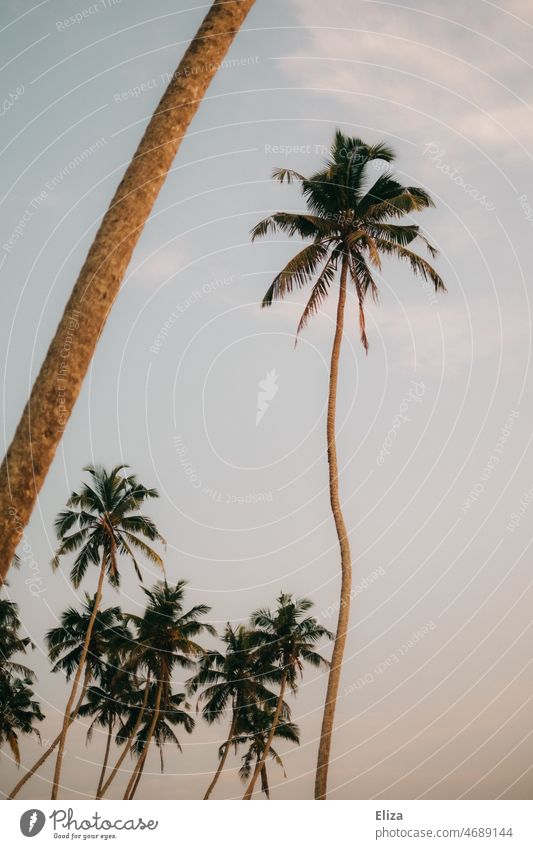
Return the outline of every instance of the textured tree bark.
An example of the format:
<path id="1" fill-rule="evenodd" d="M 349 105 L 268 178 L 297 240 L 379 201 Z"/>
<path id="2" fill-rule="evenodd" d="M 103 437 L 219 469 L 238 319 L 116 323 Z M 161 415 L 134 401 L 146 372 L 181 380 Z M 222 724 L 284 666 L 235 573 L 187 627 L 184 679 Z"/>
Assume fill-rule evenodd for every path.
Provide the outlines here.
<path id="1" fill-rule="evenodd" d="M 99 795 L 97 794 L 96 799 L 100 799 L 104 796 L 115 777 L 121 765 L 129 751 L 131 751 L 132 745 L 144 717 L 149 692 L 150 684 L 150 678 L 146 683 L 140 712 L 130 735 L 121 754 L 117 760 L 113 769 L 109 777 L 101 789 Z"/>
<path id="2" fill-rule="evenodd" d="M 287 671 L 284 670 L 280 686 L 280 691 L 270 731 L 261 756 L 257 763 L 251 780 L 246 790 L 243 800 L 251 800 L 255 785 L 268 756 L 279 720 L 283 703 L 287 679 Z"/>
<path id="3" fill-rule="evenodd" d="M 230 742 L 234 736 L 237 717 L 236 712 L 234 711 L 231 725 L 228 738 L 225 744 L 223 753 L 220 759 L 216 772 L 204 796 L 204 800 L 208 800 L 223 770 L 226 761 L 230 746 Z"/>
<path id="4" fill-rule="evenodd" d="M 130 799 L 131 797 L 139 771 L 143 769 L 148 752 L 149 747 L 156 727 L 159 716 L 159 712 L 163 687 L 163 682 L 161 679 L 158 683 L 155 700 L 153 717 L 148 732 L 144 748 L 134 769 L 123 798 L 125 800 Z"/>
<path id="5" fill-rule="evenodd" d="M 95 621 L 102 597 L 104 579 L 105 575 L 106 561 L 102 558 L 98 584 L 93 609 L 89 621 L 80 659 L 67 704 L 65 710 L 63 725 L 59 740 L 51 797 L 52 800 L 56 800 L 60 781 L 62 763 L 68 730 L 71 724 L 70 715 L 76 694 L 82 671 L 84 667 L 93 630 Z"/>
<path id="6" fill-rule="evenodd" d="M 112 305 L 117 296 L 134 249 L 183 138 L 216 71 L 255 0 L 215 0 L 185 53 L 163 96 L 105 215 L 75 285 L 35 383 L 0 471 L 0 580 L 5 577 L 51 464 L 63 432 L 72 412 Z"/>
<path id="7" fill-rule="evenodd" d="M 336 443 L 336 408 L 339 362 L 342 341 L 348 267 L 346 257 L 343 257 L 337 312 L 336 328 L 331 358 L 327 420 L 327 434 L 330 502 L 338 538 L 341 557 L 341 584 L 339 614 L 329 675 L 320 738 L 315 785 L 315 798 L 322 800 L 326 798 L 327 790 L 327 781 L 333 726 L 343 658 L 349 622 L 352 574 L 350 546 L 340 503 Z"/>
<path id="8" fill-rule="evenodd" d="M 107 735 L 105 753 L 96 793 L 96 798 L 100 798 L 99 797 L 104 780 L 107 768 L 109 757 L 111 743 L 112 737 L 112 731 L 113 723 L 111 719 L 109 721 Z"/>
<path id="9" fill-rule="evenodd" d="M 19 792 L 26 783 L 37 771 L 53 752 L 59 743 L 61 736 L 61 732 L 52 742 L 48 748 L 44 753 L 26 773 L 15 786 L 7 798 L 9 800 L 14 799 Z M 75 708 L 70 716 L 70 725 L 75 720 L 83 703 L 89 683 L 91 675 L 90 668 L 86 668 L 83 685 L 80 697 Z"/>

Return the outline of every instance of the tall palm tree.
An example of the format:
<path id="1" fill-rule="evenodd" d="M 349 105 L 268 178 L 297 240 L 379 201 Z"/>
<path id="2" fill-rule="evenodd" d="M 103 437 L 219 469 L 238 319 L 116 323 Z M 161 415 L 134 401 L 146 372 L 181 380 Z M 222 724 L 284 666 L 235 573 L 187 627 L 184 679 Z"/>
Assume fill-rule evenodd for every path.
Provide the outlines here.
<path id="1" fill-rule="evenodd" d="M 235 736 L 239 715 L 257 702 L 262 702 L 274 698 L 273 693 L 265 687 L 265 682 L 275 680 L 277 670 L 258 662 L 253 634 L 243 625 L 235 628 L 229 622 L 221 639 L 225 646 L 224 653 L 215 650 L 207 652 L 200 658 L 198 672 L 187 682 L 188 690 L 192 695 L 204 686 L 197 702 L 203 705 L 203 717 L 210 724 L 223 718 L 229 709 L 231 717 L 230 727 L 227 739 L 219 749 L 219 761 L 217 769 L 204 795 L 204 801 L 209 798 L 224 768 L 231 742 Z"/>
<path id="2" fill-rule="evenodd" d="M 64 510 L 60 512 L 55 522 L 56 533 L 60 543 L 53 562 L 54 567 L 58 567 L 62 557 L 78 551 L 70 576 L 74 587 L 78 587 L 90 565 L 99 565 L 99 576 L 94 605 L 92 610 L 71 691 L 66 706 L 56 762 L 51 799 L 57 799 L 62 763 L 67 733 L 71 723 L 70 716 L 87 656 L 88 648 L 103 592 L 103 585 L 106 574 L 111 585 L 117 588 L 121 580 L 118 565 L 121 554 L 130 560 L 140 580 L 142 576 L 136 557 L 137 551 L 152 563 L 162 568 L 162 558 L 144 540 L 164 542 L 153 521 L 140 512 L 145 501 L 157 497 L 157 491 L 143 486 L 133 474 L 122 473 L 126 466 L 120 464 L 109 472 L 99 466 L 87 466 L 85 470 L 90 474 L 90 482 L 83 484 L 79 492 L 72 493 Z"/>
<path id="3" fill-rule="evenodd" d="M 64 429 L 72 412 L 100 336 L 127 269 L 131 256 L 184 136 L 216 72 L 255 0 L 215 0 L 186 51 L 164 94 L 124 175 L 98 230 L 58 326 L 0 471 L 0 576 L 5 576 L 53 459 Z M 68 366 L 65 372 L 65 347 L 68 343 Z"/>
<path id="4" fill-rule="evenodd" d="M 249 781 L 253 770 L 260 762 L 273 722 L 273 710 L 265 710 L 255 706 L 250 710 L 242 713 L 238 725 L 237 734 L 232 742 L 236 748 L 240 745 L 249 745 L 242 758 L 242 765 L 239 771 L 239 775 L 244 782 Z M 300 733 L 298 727 L 287 719 L 283 719 L 283 711 L 274 733 L 274 739 L 284 740 L 299 745 L 300 741 Z M 261 767 L 261 790 L 269 800 L 270 794 L 266 760 Z M 268 755 L 282 768 L 285 778 L 286 774 L 281 757 L 271 744 Z"/>
<path id="5" fill-rule="evenodd" d="M 187 711 L 189 707 L 184 693 L 168 694 L 165 700 L 161 699 L 157 713 L 157 718 L 150 734 L 155 715 L 158 685 L 154 684 L 150 689 L 147 709 L 142 727 L 138 731 L 134 743 L 133 750 L 139 758 L 143 757 L 143 763 L 137 772 L 136 778 L 128 798 L 133 799 L 141 778 L 146 759 L 146 753 L 151 742 L 155 743 L 160 755 L 161 772 L 164 773 L 164 747 L 167 742 L 175 744 L 179 751 L 183 751 L 177 735 L 173 729 L 177 726 L 182 726 L 188 734 L 192 733 L 195 724 L 194 720 Z"/>
<path id="6" fill-rule="evenodd" d="M 368 294 L 377 299 L 378 291 L 374 269 L 380 270 L 382 257 L 393 257 L 407 262 L 414 274 L 433 284 L 436 290 L 446 291 L 442 279 L 428 261 L 407 247 L 418 242 L 434 257 L 436 252 L 409 217 L 404 225 L 396 221 L 434 205 L 428 193 L 419 187 L 403 186 L 389 169 L 375 178 L 370 165 L 377 160 L 390 164 L 395 158 L 392 150 L 383 143 L 370 145 L 336 131 L 328 161 L 323 169 L 308 178 L 290 169 L 277 169 L 273 176 L 281 182 L 299 182 L 308 209 L 302 213 L 279 212 L 258 223 L 251 233 L 254 240 L 277 230 L 310 242 L 277 274 L 263 299 L 263 306 L 268 307 L 277 299 L 283 299 L 295 289 L 312 284 L 311 293 L 297 328 L 297 336 L 318 311 L 338 278 L 336 325 L 331 355 L 327 417 L 327 444 L 330 503 L 338 538 L 341 560 L 341 584 L 339 614 L 326 695 L 316 773 L 315 798 L 326 798 L 329 757 L 336 702 L 349 620 L 352 574 L 350 545 L 340 502 L 335 420 L 339 364 L 348 282 L 353 285 L 358 304 L 360 337 L 364 348 L 368 351 L 364 305 Z"/>
<path id="7" fill-rule="evenodd" d="M 268 609 L 261 609 L 252 614 L 251 625 L 255 630 L 256 638 L 261 644 L 259 651 L 269 662 L 276 662 L 280 671 L 280 688 L 270 727 L 262 753 L 253 771 L 251 779 L 243 798 L 247 801 L 251 799 L 256 782 L 268 757 L 278 724 L 282 716 L 285 692 L 288 686 L 293 693 L 297 692 L 298 680 L 303 671 L 303 663 L 307 662 L 316 667 L 327 666 L 328 662 L 315 650 L 316 644 L 324 638 L 331 638 L 332 634 L 313 617 L 304 615 L 314 605 L 308 598 L 295 599 L 289 594 L 281 593 L 277 600 L 277 609 L 273 612 Z"/>
<path id="8" fill-rule="evenodd" d="M 20 765 L 19 734 L 34 735 L 40 739 L 39 731 L 35 726 L 35 722 L 43 720 L 44 716 L 41 711 L 39 702 L 35 700 L 30 678 L 23 679 L 10 675 L 6 675 L 2 672 L 0 676 L 0 748 L 6 741 L 10 748 L 17 766 Z"/>
<path id="9" fill-rule="evenodd" d="M 78 674 L 81 660 L 90 626 L 91 630 L 84 662 L 84 673 L 80 695 L 75 706 L 71 708 L 68 717 L 69 728 L 77 717 L 91 680 L 99 678 L 107 668 L 107 657 L 111 640 L 115 642 L 120 634 L 128 635 L 119 606 L 100 610 L 96 617 L 93 616 L 97 599 L 85 593 L 85 603 L 80 613 L 76 608 L 70 607 L 61 614 L 60 625 L 48 631 L 46 635 L 49 657 L 53 665 L 52 672 L 63 672 L 67 681 Z M 63 728 L 60 733 L 54 738 L 46 750 L 13 788 L 8 798 L 13 799 L 26 783 L 40 768 L 59 745 Z"/>
<path id="10" fill-rule="evenodd" d="M 133 668 L 143 670 L 155 685 L 153 703 L 150 709 L 151 721 L 146 731 L 145 744 L 126 788 L 124 799 L 130 798 L 139 773 L 143 769 L 151 741 L 156 729 L 161 707 L 168 705 L 171 692 L 172 671 L 175 667 L 190 668 L 194 663 L 193 659 L 202 655 L 205 651 L 194 639 L 203 633 L 216 634 L 214 628 L 200 619 L 211 610 L 207 605 L 196 605 L 185 612 L 183 604 L 186 581 L 180 581 L 172 587 L 165 582 L 159 582 L 150 590 L 144 589 L 148 602 L 142 617 L 131 614 L 126 614 L 126 620 L 135 627 L 136 633 L 129 660 Z"/>

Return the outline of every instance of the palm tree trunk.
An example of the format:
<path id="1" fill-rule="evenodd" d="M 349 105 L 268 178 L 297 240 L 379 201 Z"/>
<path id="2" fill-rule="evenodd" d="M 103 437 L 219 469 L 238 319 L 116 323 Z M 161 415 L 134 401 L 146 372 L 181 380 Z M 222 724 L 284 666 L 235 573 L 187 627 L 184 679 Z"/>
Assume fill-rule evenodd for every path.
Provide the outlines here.
<path id="1" fill-rule="evenodd" d="M 136 735 L 144 716 L 149 693 L 150 679 L 148 679 L 146 683 L 140 712 L 130 735 L 124 746 L 124 748 L 107 780 L 101 789 L 99 794 L 97 794 L 96 799 L 100 799 L 104 796 L 115 777 L 120 767 L 126 756 L 131 749 Z"/>
<path id="2" fill-rule="evenodd" d="M 327 791 L 327 780 L 333 725 L 342 664 L 349 622 L 352 577 L 351 556 L 348 537 L 340 503 L 336 443 L 336 429 L 335 424 L 338 375 L 341 344 L 342 341 L 348 265 L 345 255 L 342 264 L 335 334 L 331 357 L 327 422 L 327 434 L 330 502 L 338 538 L 341 557 L 341 584 L 339 613 L 326 694 L 318 755 L 315 786 L 315 799 L 325 799 Z"/>
<path id="3" fill-rule="evenodd" d="M 126 789 L 123 799 L 131 799 L 130 795 L 134 786 L 138 773 L 144 766 L 150 744 L 158 721 L 163 685 L 163 681 L 161 678 L 158 683 L 155 700 L 154 712 L 147 736 L 144 748 L 140 756 Z"/>
<path id="4" fill-rule="evenodd" d="M 62 729 L 59 741 L 51 797 L 52 800 L 56 800 L 60 781 L 62 763 L 67 735 L 68 730 L 71 724 L 70 715 L 76 694 L 81 674 L 84 667 L 96 617 L 100 604 L 102 596 L 106 564 L 105 558 L 103 556 L 100 572 L 96 595 L 90 618 L 88 624 L 81 655 L 69 698 L 66 705 Z"/>
<path id="5" fill-rule="evenodd" d="M 268 756 L 279 720 L 283 703 L 287 679 L 287 669 L 284 669 L 281 681 L 280 691 L 276 708 L 267 740 L 260 759 L 257 764 L 250 782 L 242 800 L 250 800 L 252 796 L 256 782 Z"/>
<path id="6" fill-rule="evenodd" d="M 107 736 L 106 745 L 103 763 L 97 788 L 96 798 L 99 798 L 107 767 L 109 756 L 112 737 L 113 720 L 110 718 L 108 725 L 108 729 Z"/>
<path id="7" fill-rule="evenodd" d="M 5 577 L 73 409 L 110 310 L 119 291 L 134 249 L 187 130 L 216 72 L 255 0 L 214 0 L 195 37 L 187 49 L 162 98 L 104 217 L 80 273 L 46 356 L 0 471 L 0 580 Z"/>
<path id="8" fill-rule="evenodd" d="M 266 762 L 261 769 L 261 784 L 262 790 L 265 794 L 268 800 L 270 800 L 270 796 L 267 771 Z"/>
<path id="9" fill-rule="evenodd" d="M 52 742 L 45 752 L 26 773 L 19 781 L 12 790 L 7 799 L 10 800 L 14 799 L 25 784 L 37 771 L 53 752 L 60 741 L 61 732 Z M 91 674 L 90 668 L 86 668 L 83 686 L 80 697 L 76 706 L 70 716 L 70 724 L 74 721 L 84 700 L 89 683 Z"/>
<path id="10" fill-rule="evenodd" d="M 138 771 L 134 786 L 131 792 L 129 799 L 132 800 L 134 797 L 141 778 L 144 770 L 145 762 L 143 762 L 143 763 Z"/>
<path id="11" fill-rule="evenodd" d="M 224 746 L 224 750 L 222 755 L 220 758 L 218 766 L 214 776 L 204 796 L 204 800 L 208 800 L 223 770 L 226 761 L 230 746 L 230 743 L 234 736 L 237 719 L 237 714 L 234 709 L 232 721 L 228 738 Z"/>

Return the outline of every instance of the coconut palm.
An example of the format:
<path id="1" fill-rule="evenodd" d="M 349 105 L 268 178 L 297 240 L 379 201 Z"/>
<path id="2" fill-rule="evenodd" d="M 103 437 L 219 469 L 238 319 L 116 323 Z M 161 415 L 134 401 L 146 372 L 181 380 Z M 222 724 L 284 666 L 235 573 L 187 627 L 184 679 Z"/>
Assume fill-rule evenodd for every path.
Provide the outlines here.
<path id="1" fill-rule="evenodd" d="M 87 732 L 87 743 L 91 741 L 95 727 L 105 729 L 106 741 L 103 761 L 96 792 L 96 798 L 100 797 L 107 769 L 111 747 L 113 733 L 117 725 L 124 717 L 134 703 L 138 693 L 131 676 L 112 662 L 107 664 L 105 670 L 101 673 L 99 683 L 89 687 L 87 691 L 86 700 L 79 710 L 79 717 L 88 717 L 92 719 Z"/>
<path id="2" fill-rule="evenodd" d="M 51 671 L 63 673 L 67 681 L 78 675 L 81 660 L 83 656 L 89 627 L 91 631 L 84 661 L 84 674 L 79 697 L 76 704 L 67 715 L 69 728 L 78 715 L 91 680 L 98 679 L 107 669 L 107 659 L 111 643 L 121 638 L 128 639 L 128 631 L 123 622 L 120 608 L 116 606 L 102 610 L 94 618 L 94 613 L 97 600 L 96 596 L 85 595 L 85 603 L 81 611 L 71 606 L 60 615 L 60 625 L 48 631 L 46 635 L 49 658 L 54 665 Z M 59 745 L 63 728 L 60 733 L 54 738 L 46 750 L 13 788 L 8 798 L 13 799 L 25 784 L 38 770 Z"/>
<path id="3" fill-rule="evenodd" d="M 253 771 L 259 764 L 273 723 L 274 710 L 265 710 L 255 706 L 247 711 L 242 712 L 240 716 L 236 735 L 231 742 L 237 748 L 240 744 L 249 746 L 242 757 L 242 765 L 239 771 L 239 775 L 244 782 L 249 781 Z M 273 739 L 285 740 L 299 746 L 300 740 L 300 734 L 297 726 L 284 717 L 283 708 L 279 720 L 275 728 Z M 266 760 L 261 767 L 261 790 L 270 800 L 270 794 Z M 283 769 L 284 778 L 286 774 L 281 757 L 271 744 L 269 751 L 269 757 Z M 286 705 L 285 705 L 286 715 L 291 716 Z"/>
<path id="4" fill-rule="evenodd" d="M 34 674 L 28 667 L 13 659 L 17 654 L 26 654 L 29 648 L 35 648 L 29 637 L 21 637 L 19 632 L 22 627 L 16 603 L 4 598 L 0 598 L 0 674 L 7 678 L 17 675 L 33 682 Z"/>
<path id="5" fill-rule="evenodd" d="M 193 659 L 202 655 L 205 651 L 194 639 L 204 633 L 216 634 L 214 627 L 200 620 L 211 608 L 202 604 L 185 611 L 183 605 L 186 582 L 181 581 L 172 586 L 160 581 L 151 590 L 143 589 L 148 601 L 143 617 L 127 613 L 126 620 L 135 627 L 136 632 L 128 663 L 133 668 L 144 671 L 155 686 L 153 702 L 150 712 L 151 720 L 146 732 L 144 747 L 139 757 L 125 792 L 124 799 L 130 798 L 139 773 L 143 769 L 152 738 L 155 732 L 161 708 L 169 703 L 171 692 L 171 681 L 173 669 L 177 666 L 186 669 L 194 665 Z"/>
<path id="6" fill-rule="evenodd" d="M 195 724 L 193 719 L 187 711 L 190 707 L 186 701 L 185 693 L 169 694 L 165 699 L 161 699 L 157 712 L 157 717 L 152 732 L 150 733 L 155 717 L 158 684 L 153 684 L 150 689 L 147 707 L 143 723 L 136 734 L 133 751 L 139 758 L 143 757 L 143 763 L 137 772 L 136 778 L 128 798 L 133 799 L 143 773 L 148 748 L 151 742 L 155 743 L 160 755 L 161 772 L 164 773 L 164 747 L 166 743 L 173 743 L 181 753 L 182 750 L 180 742 L 174 730 L 175 726 L 182 726 L 188 734 L 192 733 Z M 130 721 L 134 723 L 136 718 L 134 713 Z"/>
<path id="7" fill-rule="evenodd" d="M 209 798 L 224 768 L 231 742 L 236 733 L 237 723 L 241 713 L 257 702 L 262 702 L 274 698 L 273 693 L 265 687 L 265 682 L 276 680 L 278 671 L 263 663 L 258 663 L 253 634 L 243 625 L 235 628 L 228 622 L 225 631 L 221 639 L 225 646 L 224 652 L 208 651 L 200 659 L 197 673 L 187 683 L 189 692 L 193 694 L 204 687 L 197 702 L 202 705 L 203 718 L 210 724 L 221 720 L 229 710 L 231 718 L 230 728 L 227 739 L 219 749 L 219 762 L 215 774 L 204 796 L 204 800 Z"/>
<path id="8" fill-rule="evenodd" d="M 263 299 L 263 306 L 268 308 L 276 299 L 283 299 L 294 290 L 312 284 L 311 293 L 297 327 L 297 336 L 318 312 L 332 289 L 337 289 L 336 326 L 331 355 L 327 417 L 327 443 L 330 502 L 339 544 L 341 560 L 341 582 L 339 614 L 326 695 L 317 766 L 315 796 L 320 799 L 326 797 L 329 757 L 336 702 L 349 620 L 351 588 L 351 556 L 348 535 L 340 503 L 335 423 L 338 373 L 348 283 L 352 284 L 358 305 L 360 337 L 366 352 L 368 348 L 365 318 L 365 300 L 369 294 L 377 300 L 378 288 L 374 273 L 381 268 L 382 257 L 392 257 L 407 262 L 413 273 L 434 286 L 436 290 L 446 291 L 442 279 L 429 262 L 411 249 L 410 245 L 420 243 L 434 258 L 436 251 L 409 216 L 434 205 L 428 193 L 420 187 L 403 186 L 388 168 L 376 177 L 371 164 L 376 161 L 391 163 L 394 159 L 394 152 L 384 143 L 370 145 L 336 131 L 329 158 L 324 168 L 308 178 L 290 169 L 277 169 L 273 176 L 281 182 L 299 182 L 307 208 L 303 213 L 278 212 L 259 222 L 252 231 L 252 239 L 262 237 L 277 230 L 310 242 L 294 256 L 274 279 Z M 397 224 L 404 217 L 408 223 Z"/>
<path id="9" fill-rule="evenodd" d="M 116 734 L 115 741 L 118 745 L 124 744 L 122 751 L 106 779 L 102 781 L 95 798 L 100 800 L 105 794 L 116 777 L 122 764 L 128 753 L 133 754 L 136 735 L 143 721 L 151 689 L 151 681 L 150 676 L 141 683 L 136 674 L 125 670 L 130 680 L 130 684 L 127 688 L 127 703 L 125 707 L 124 715 L 121 719 L 121 724 Z"/>
<path id="10" fill-rule="evenodd" d="M 76 668 L 63 719 L 62 727 L 57 744 L 53 743 L 51 749 L 58 748 L 51 799 L 57 798 L 67 732 L 75 717 L 74 705 L 81 677 L 84 670 L 92 634 L 99 609 L 105 576 L 115 588 L 120 584 L 119 559 L 124 556 L 132 563 L 138 577 L 142 580 L 137 553 L 162 569 L 162 559 L 144 540 L 164 542 L 153 521 L 141 513 L 140 509 L 146 500 L 157 497 L 157 491 L 143 486 L 134 475 L 123 472 L 128 466 L 120 465 L 108 472 L 102 466 L 86 466 L 91 481 L 83 484 L 79 492 L 72 493 L 64 510 L 60 512 L 55 522 L 55 530 L 60 543 L 52 564 L 57 569 L 64 556 L 77 552 L 70 576 L 73 584 L 77 588 L 91 565 L 99 565 L 98 583 L 82 646 L 74 649 L 78 654 Z M 26 781 L 39 766 L 35 765 L 25 778 Z M 14 789 L 18 792 L 24 780 Z M 50 752 L 45 753 L 45 760 Z"/>
<path id="11" fill-rule="evenodd" d="M 21 679 L 12 675 L 6 675 L 2 672 L 0 676 L 0 748 L 7 742 L 18 767 L 20 763 L 19 734 L 34 735 L 40 739 L 39 731 L 35 726 L 35 721 L 41 721 L 45 718 L 40 709 L 39 702 L 34 699 L 34 694 L 31 686 L 32 680 L 28 678 Z"/>
<path id="12" fill-rule="evenodd" d="M 55 523 L 56 532 L 60 543 L 53 561 L 54 567 L 59 567 L 61 557 L 78 551 L 70 575 L 73 585 L 77 588 L 90 565 L 99 565 L 99 577 L 94 606 L 88 624 L 83 647 L 64 715 L 63 726 L 59 743 L 51 798 L 56 800 L 59 785 L 62 762 L 71 713 L 81 675 L 86 659 L 92 632 L 102 596 L 104 579 L 106 575 L 111 585 L 118 588 L 120 582 L 119 557 L 124 556 L 131 562 L 138 577 L 142 581 L 141 571 L 136 558 L 138 553 L 161 569 L 163 565 L 160 555 L 144 540 L 164 542 L 154 522 L 140 512 L 145 501 L 159 496 L 155 489 L 148 489 L 139 483 L 135 475 L 123 473 L 128 467 L 123 464 L 108 472 L 102 466 L 88 466 L 84 469 L 90 474 L 90 483 L 84 483 L 79 492 L 72 493 L 64 510 L 59 513 Z"/>
<path id="13" fill-rule="evenodd" d="M 44 719 L 39 703 L 35 699 L 31 686 L 35 677 L 33 672 L 16 657 L 35 647 L 29 637 L 20 636 L 21 624 L 17 604 L 5 598 L 0 598 L 0 747 L 8 743 L 16 763 L 20 765 L 19 734 L 28 734 L 40 737 L 39 732 L 34 726 L 35 722 Z"/>
<path id="14" fill-rule="evenodd" d="M 98 230 L 58 326 L 0 471 L 0 575 L 5 576 L 55 454 L 63 431 L 72 412 L 100 336 L 127 269 L 131 256 L 184 136 L 217 70 L 255 0 L 215 0 L 186 51 L 164 94 L 124 175 Z M 68 369 L 65 375 L 65 349 L 68 344 Z"/>
<path id="15" fill-rule="evenodd" d="M 256 782 L 269 754 L 279 721 L 282 717 L 284 698 L 287 687 L 296 694 L 299 679 L 303 671 L 303 663 L 307 662 L 316 667 L 327 666 L 328 662 L 315 650 L 316 644 L 324 638 L 331 638 L 332 634 L 313 617 L 305 615 L 314 604 L 306 598 L 295 599 L 289 594 L 281 593 L 277 600 L 277 607 L 274 612 L 268 609 L 261 609 L 252 614 L 251 625 L 255 630 L 255 638 L 260 645 L 259 653 L 267 662 L 276 664 L 280 671 L 280 687 L 270 727 L 262 753 L 253 771 L 251 779 L 243 798 L 247 800 L 251 799 Z M 271 709 L 273 705 L 266 705 Z"/>

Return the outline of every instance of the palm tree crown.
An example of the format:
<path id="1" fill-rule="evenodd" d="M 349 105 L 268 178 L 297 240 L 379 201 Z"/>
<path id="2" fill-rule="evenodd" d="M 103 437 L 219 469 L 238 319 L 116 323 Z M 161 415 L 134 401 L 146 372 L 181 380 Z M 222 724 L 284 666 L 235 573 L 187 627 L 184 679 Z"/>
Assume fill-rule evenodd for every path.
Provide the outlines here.
<path id="1" fill-rule="evenodd" d="M 302 675 L 304 661 L 316 667 L 327 666 L 327 662 L 315 649 L 316 644 L 324 638 L 331 639 L 333 635 L 329 630 L 319 624 L 316 618 L 304 615 L 313 605 L 312 601 L 306 598 L 294 599 L 291 594 L 281 593 L 277 600 L 277 607 L 273 613 L 270 609 L 261 609 L 251 615 L 251 624 L 256 630 L 256 638 L 261 645 L 260 651 L 263 656 L 272 662 L 276 661 L 286 678 L 286 682 L 292 691 L 296 692 L 298 685 L 298 678 Z"/>
<path id="2" fill-rule="evenodd" d="M 55 522 L 55 528 L 60 544 L 53 561 L 53 566 L 58 568 L 60 558 L 66 554 L 78 551 L 71 573 L 71 579 L 75 587 L 79 585 L 89 565 L 100 565 L 102 560 L 110 583 L 114 586 L 119 586 L 118 555 L 125 555 L 130 559 L 141 582 L 141 571 L 135 555 L 139 553 L 159 567 L 163 566 L 161 558 L 144 540 L 164 542 L 154 522 L 139 511 L 146 499 L 156 498 L 158 494 L 155 489 L 148 489 L 139 483 L 135 475 L 120 474 L 128 466 L 120 465 L 108 472 L 102 466 L 88 466 L 84 468 L 91 476 L 91 483 L 84 483 L 79 492 L 73 492 L 67 502 L 66 508 L 59 513 Z"/>
<path id="3" fill-rule="evenodd" d="M 273 177 L 281 182 L 299 181 L 308 210 L 306 213 L 278 212 L 259 222 L 252 230 L 253 240 L 278 230 L 311 242 L 296 255 L 274 279 L 263 299 L 263 306 L 270 306 L 274 300 L 283 298 L 294 289 L 313 283 L 311 294 L 300 320 L 297 333 L 301 331 L 317 311 L 328 294 L 339 267 L 345 262 L 358 299 L 361 341 L 367 351 L 368 345 L 365 324 L 364 302 L 368 292 L 377 299 L 378 289 L 373 269 L 381 269 L 381 256 L 393 256 L 408 262 L 413 272 L 434 285 L 436 290 L 446 290 L 442 279 L 429 262 L 407 246 L 417 241 L 426 247 L 431 257 L 435 257 L 437 252 L 414 223 L 398 224 L 397 220 L 435 204 L 423 188 L 402 185 L 389 168 L 376 178 L 371 165 L 375 161 L 391 163 L 395 157 L 393 151 L 383 143 L 368 145 L 358 138 L 349 137 L 337 130 L 329 158 L 324 168 L 308 178 L 291 169 L 275 169 Z"/>

